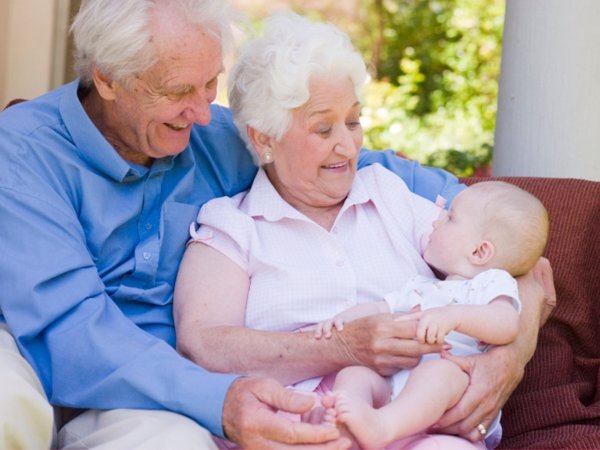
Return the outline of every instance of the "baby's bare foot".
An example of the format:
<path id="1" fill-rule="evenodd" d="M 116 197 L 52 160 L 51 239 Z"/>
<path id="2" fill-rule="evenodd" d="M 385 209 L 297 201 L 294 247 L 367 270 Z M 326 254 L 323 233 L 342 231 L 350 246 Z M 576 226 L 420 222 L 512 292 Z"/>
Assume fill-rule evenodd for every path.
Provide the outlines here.
<path id="1" fill-rule="evenodd" d="M 323 406 L 317 405 L 307 412 L 301 415 L 301 421 L 307 423 L 311 424 L 316 425 L 324 423 L 324 418 L 326 414 L 326 410 Z"/>
<path id="2" fill-rule="evenodd" d="M 337 422 L 337 412 L 334 407 L 335 403 L 335 398 L 330 394 L 320 400 L 316 406 L 315 406 L 309 411 L 301 415 L 301 421 L 307 423 L 318 425 L 329 425 L 335 427 Z"/>
<path id="3" fill-rule="evenodd" d="M 381 414 L 368 403 L 360 398 L 351 396 L 346 391 L 335 391 L 335 408 L 337 412 L 337 419 L 338 423 L 345 425 L 358 443 L 361 449 L 381 449 L 394 440 L 390 432 L 383 423 Z"/>
<path id="4" fill-rule="evenodd" d="M 337 412 L 334 408 L 330 408 L 325 410 L 325 412 L 323 416 L 322 424 L 327 425 L 329 425 L 333 427 L 336 427 L 337 423 Z"/>

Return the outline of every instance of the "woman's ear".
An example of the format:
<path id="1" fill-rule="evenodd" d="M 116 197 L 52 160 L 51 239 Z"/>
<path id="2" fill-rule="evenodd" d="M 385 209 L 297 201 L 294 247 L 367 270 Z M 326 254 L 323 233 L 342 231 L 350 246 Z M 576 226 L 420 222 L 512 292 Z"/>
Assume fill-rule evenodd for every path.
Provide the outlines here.
<path id="1" fill-rule="evenodd" d="M 271 137 L 270 137 L 263 133 L 248 125 L 247 130 L 248 137 L 253 147 L 256 151 L 260 159 L 263 160 L 263 157 L 266 152 L 272 152 Z"/>
<path id="2" fill-rule="evenodd" d="M 94 66 L 92 74 L 92 79 L 95 86 L 100 96 L 105 100 L 109 101 L 114 100 L 116 96 L 115 91 L 115 82 L 104 75 L 98 68 Z"/>
<path id="3" fill-rule="evenodd" d="M 493 243 L 487 240 L 484 240 L 479 243 L 475 249 L 471 254 L 469 258 L 470 262 L 474 265 L 480 266 L 484 265 L 491 260 L 495 253 L 495 247 Z"/>

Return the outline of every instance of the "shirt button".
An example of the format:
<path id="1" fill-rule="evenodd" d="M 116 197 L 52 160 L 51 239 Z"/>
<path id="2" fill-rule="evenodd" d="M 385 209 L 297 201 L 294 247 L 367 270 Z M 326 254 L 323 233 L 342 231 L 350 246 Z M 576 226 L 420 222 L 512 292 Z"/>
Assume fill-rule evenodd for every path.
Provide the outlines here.
<path id="1" fill-rule="evenodd" d="M 149 260 L 151 258 L 151 254 L 148 252 L 144 252 L 143 255 L 142 255 L 145 260 Z"/>
<path id="2" fill-rule="evenodd" d="M 151 223 L 147 223 L 145 226 L 145 229 L 148 230 L 152 229 L 152 225 Z"/>

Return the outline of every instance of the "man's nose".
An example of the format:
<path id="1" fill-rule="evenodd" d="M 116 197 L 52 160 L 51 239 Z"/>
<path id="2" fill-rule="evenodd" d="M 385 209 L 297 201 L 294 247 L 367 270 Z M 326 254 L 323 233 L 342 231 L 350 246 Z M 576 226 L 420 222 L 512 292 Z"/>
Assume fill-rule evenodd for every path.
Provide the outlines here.
<path id="1" fill-rule="evenodd" d="M 202 125 L 207 125 L 211 122 L 211 117 L 210 102 L 201 95 L 197 95 L 191 100 L 186 108 L 183 113 L 185 120 Z"/>

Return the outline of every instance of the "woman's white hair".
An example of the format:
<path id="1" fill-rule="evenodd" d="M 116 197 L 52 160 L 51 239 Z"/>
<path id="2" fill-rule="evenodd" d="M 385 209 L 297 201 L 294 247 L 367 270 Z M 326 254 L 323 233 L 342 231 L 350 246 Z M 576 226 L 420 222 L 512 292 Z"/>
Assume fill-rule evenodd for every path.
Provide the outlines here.
<path id="1" fill-rule="evenodd" d="M 309 100 L 309 83 L 312 76 L 323 75 L 330 77 L 350 77 L 358 95 L 367 78 L 366 66 L 360 54 L 354 49 L 348 36 L 330 23 L 316 23 L 291 12 L 276 14 L 267 19 L 263 35 L 247 43 L 242 49 L 230 73 L 228 81 L 228 98 L 236 126 L 249 149 L 251 145 L 248 138 L 247 127 L 251 126 L 258 131 L 276 139 L 281 139 L 291 124 L 292 110 L 301 106 Z"/>
<path id="2" fill-rule="evenodd" d="M 231 27 L 232 21 L 236 18 L 234 11 L 225 0 L 83 0 L 79 11 L 71 27 L 75 44 L 75 69 L 84 86 L 90 86 L 92 82 L 93 67 L 97 67 L 104 75 L 114 80 L 125 80 L 148 69 L 157 61 L 156 49 L 153 43 L 152 29 L 150 25 L 155 13 L 161 14 L 158 10 L 167 10 L 177 13 L 190 24 L 197 25 L 220 41 L 223 52 L 227 51 L 233 42 Z"/>

